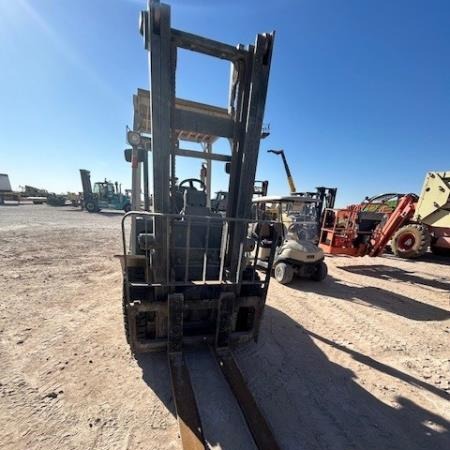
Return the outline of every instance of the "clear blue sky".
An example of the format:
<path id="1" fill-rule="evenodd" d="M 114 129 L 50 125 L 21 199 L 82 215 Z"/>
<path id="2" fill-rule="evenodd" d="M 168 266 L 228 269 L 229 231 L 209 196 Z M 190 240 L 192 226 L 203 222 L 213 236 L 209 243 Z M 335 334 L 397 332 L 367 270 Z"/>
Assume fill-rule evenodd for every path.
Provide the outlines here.
<path id="1" fill-rule="evenodd" d="M 285 148 L 298 189 L 310 189 L 319 184 L 339 186 L 339 204 L 357 201 L 365 196 L 387 191 L 419 191 L 426 170 L 450 170 L 450 0 L 215 0 L 170 1 L 174 27 L 234 44 L 253 42 L 257 32 L 277 30 L 265 121 L 271 122 L 272 134 L 261 146 L 258 177 L 270 179 L 270 192 L 277 195 L 288 191 L 280 160 L 264 152 L 269 148 Z M 14 188 L 24 184 L 41 186 L 54 191 L 80 190 L 78 168 L 90 168 L 95 180 L 106 176 L 129 186 L 130 171 L 121 154 L 125 145 L 125 126 L 132 123 L 132 95 L 138 87 L 148 88 L 147 58 L 138 29 L 138 12 L 145 7 L 145 0 L 0 0 L 0 172 L 8 172 Z M 226 101 L 228 73 L 224 62 L 193 57 L 184 51 L 180 56 L 180 74 L 177 80 L 178 96 L 224 105 Z M 198 176 L 198 160 L 190 173 L 179 164 L 180 176 Z M 225 180 L 217 179 L 212 188 L 225 188 Z"/>

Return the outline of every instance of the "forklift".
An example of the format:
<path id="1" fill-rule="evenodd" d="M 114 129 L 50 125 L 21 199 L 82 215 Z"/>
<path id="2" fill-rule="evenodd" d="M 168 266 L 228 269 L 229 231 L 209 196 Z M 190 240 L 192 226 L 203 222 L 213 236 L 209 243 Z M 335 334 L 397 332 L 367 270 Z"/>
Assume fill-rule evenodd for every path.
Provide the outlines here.
<path id="1" fill-rule="evenodd" d="M 228 191 L 217 191 L 215 198 L 211 198 L 211 209 L 216 212 L 225 213 L 227 209 Z M 255 180 L 253 195 L 255 197 L 259 197 L 266 196 L 268 191 L 268 180 Z"/>
<path id="2" fill-rule="evenodd" d="M 121 192 L 121 186 L 116 182 L 114 183 L 106 179 L 102 182 L 95 182 L 93 189 L 92 186 L 90 176 L 90 171 L 84 169 L 80 169 L 80 173 L 83 191 L 83 200 L 84 208 L 90 213 L 99 212 L 103 209 L 107 209 L 122 210 L 128 213 L 131 209 L 131 203 L 129 197 Z"/>
<path id="3" fill-rule="evenodd" d="M 170 6 L 151 0 L 146 11 L 141 14 L 140 29 L 149 58 L 150 90 L 139 89 L 133 100 L 134 106 L 133 127 L 127 133 L 127 140 L 131 148 L 125 149 L 125 157 L 132 165 L 132 211 L 124 215 L 122 222 L 123 254 L 119 255 L 123 276 L 123 306 L 125 334 L 133 354 L 155 351 L 167 351 L 173 395 L 183 449 L 208 449 L 184 353 L 187 346 L 208 345 L 239 404 L 258 449 L 279 449 L 268 423 L 259 409 L 232 354 L 232 346 L 258 339 L 270 278 L 271 260 L 266 273 L 257 272 L 256 260 L 249 255 L 265 236 L 255 231 L 262 228 L 252 216 L 252 200 L 270 69 L 274 34 L 258 34 L 254 45 L 230 45 L 171 28 Z M 178 49 L 185 49 L 231 62 L 231 71 L 228 107 L 224 108 L 175 97 L 176 64 Z M 214 212 L 208 207 L 210 179 L 188 178 L 180 181 L 175 173 L 179 156 L 222 162 L 229 179 L 227 205 L 225 215 Z M 220 137 L 230 141 L 231 154 L 219 154 L 214 151 L 214 144 Z M 277 230 L 273 223 L 267 223 L 267 233 L 275 242 Z M 206 151 L 192 150 L 192 142 L 203 147 Z M 212 171 L 208 170 L 205 177 L 212 177 Z"/>

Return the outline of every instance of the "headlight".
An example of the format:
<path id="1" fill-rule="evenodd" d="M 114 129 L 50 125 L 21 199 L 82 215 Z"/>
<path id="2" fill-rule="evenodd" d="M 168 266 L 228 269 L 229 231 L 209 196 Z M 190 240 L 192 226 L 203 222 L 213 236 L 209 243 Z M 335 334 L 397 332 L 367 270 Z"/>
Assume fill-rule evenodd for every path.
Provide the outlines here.
<path id="1" fill-rule="evenodd" d="M 128 131 L 127 135 L 127 139 L 129 144 L 135 146 L 139 145 L 141 141 L 141 137 L 139 133 L 134 131 Z"/>

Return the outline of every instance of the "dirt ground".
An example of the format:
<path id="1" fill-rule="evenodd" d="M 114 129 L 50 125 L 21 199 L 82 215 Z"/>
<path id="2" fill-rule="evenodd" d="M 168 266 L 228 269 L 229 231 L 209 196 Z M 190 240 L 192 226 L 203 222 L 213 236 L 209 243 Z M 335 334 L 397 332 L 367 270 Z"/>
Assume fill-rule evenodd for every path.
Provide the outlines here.
<path id="1" fill-rule="evenodd" d="M 430 257 L 412 263 L 387 256 L 380 258 L 328 258 L 329 277 L 323 284 L 299 280 L 287 288 L 272 282 L 259 342 L 236 350 L 236 356 L 251 389 L 269 421 L 282 449 L 382 450 L 387 449 L 450 449 L 450 259 Z M 135 359 L 129 352 L 122 329 L 120 265 L 113 255 L 120 252 L 120 214 L 89 214 L 75 209 L 25 205 L 0 208 L 0 448 L 4 450 L 100 449 L 104 450 L 181 449 L 164 355 L 146 355 Z M 190 352 L 188 358 L 209 446 L 215 449 L 232 450 L 253 448 L 235 404 L 230 404 L 225 383 L 211 375 L 215 369 L 206 353 Z"/>

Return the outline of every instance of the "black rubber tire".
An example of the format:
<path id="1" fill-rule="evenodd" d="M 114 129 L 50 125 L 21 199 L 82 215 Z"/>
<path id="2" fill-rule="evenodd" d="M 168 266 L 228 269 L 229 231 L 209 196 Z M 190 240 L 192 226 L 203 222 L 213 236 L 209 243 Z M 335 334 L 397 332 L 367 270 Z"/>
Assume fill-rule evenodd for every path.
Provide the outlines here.
<path id="1" fill-rule="evenodd" d="M 130 346 L 130 335 L 129 331 L 128 314 L 125 289 L 125 284 L 123 284 L 122 303 L 123 321 L 124 325 L 124 329 L 127 342 Z"/>
<path id="2" fill-rule="evenodd" d="M 310 277 L 312 279 L 311 280 L 319 282 L 324 280 L 327 276 L 328 272 L 327 265 L 322 261 L 319 265 L 318 263 L 317 269 L 314 274 Z"/>
<path id="3" fill-rule="evenodd" d="M 85 208 L 89 213 L 93 213 L 98 211 L 98 208 L 95 202 L 91 200 L 90 200 L 86 202 L 85 207 Z"/>
<path id="4" fill-rule="evenodd" d="M 431 238 L 429 231 L 426 225 L 416 224 L 409 224 L 400 228 L 393 236 L 391 240 L 391 247 L 394 254 L 400 258 L 411 259 L 417 258 L 424 255 L 430 246 Z"/>
<path id="5" fill-rule="evenodd" d="M 125 213 L 127 213 L 131 211 L 131 203 L 130 205 L 129 203 L 125 205 L 123 209 Z"/>
<path id="6" fill-rule="evenodd" d="M 277 281 L 281 284 L 288 284 L 292 281 L 294 273 L 294 271 L 293 267 L 289 264 L 282 262 L 280 262 L 275 265 L 274 272 L 274 276 Z"/>

